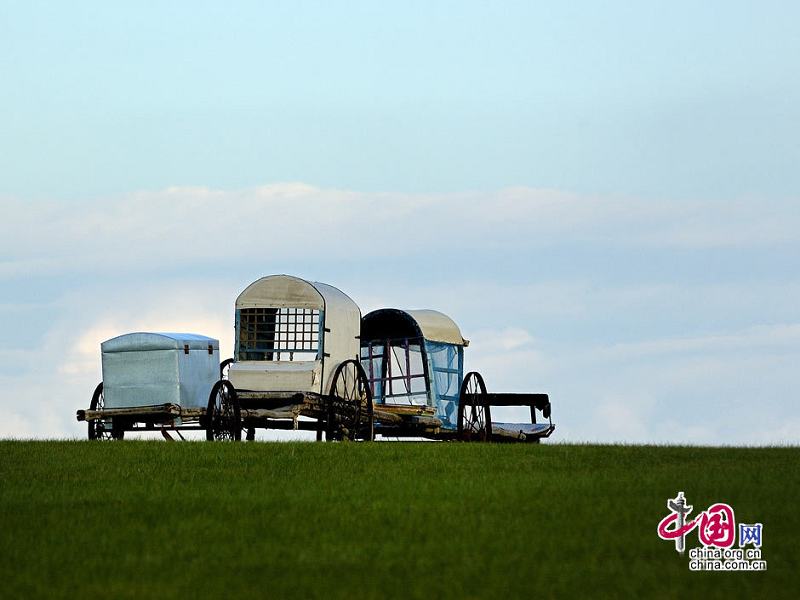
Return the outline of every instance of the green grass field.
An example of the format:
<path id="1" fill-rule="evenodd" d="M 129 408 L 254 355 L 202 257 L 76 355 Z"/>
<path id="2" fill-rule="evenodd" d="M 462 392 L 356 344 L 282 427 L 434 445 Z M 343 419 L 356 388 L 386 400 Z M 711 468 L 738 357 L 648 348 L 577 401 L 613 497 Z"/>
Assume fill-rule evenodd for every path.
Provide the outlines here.
<path id="1" fill-rule="evenodd" d="M 798 597 L 800 448 L 761 449 L 545 445 L 534 446 L 427 443 L 323 444 L 310 443 L 0 442 L 0 597 L 48 597 L 179 598 L 236 595 L 243 597 L 534 597 L 539 596 Z M 758 573 L 692 573 L 671 544 L 657 538 L 656 525 L 666 513 L 665 500 L 683 489 L 696 512 L 719 500 L 733 505 L 738 520 L 764 523 L 763 553 L 769 571 Z M 695 532 L 687 546 L 698 545 Z"/>

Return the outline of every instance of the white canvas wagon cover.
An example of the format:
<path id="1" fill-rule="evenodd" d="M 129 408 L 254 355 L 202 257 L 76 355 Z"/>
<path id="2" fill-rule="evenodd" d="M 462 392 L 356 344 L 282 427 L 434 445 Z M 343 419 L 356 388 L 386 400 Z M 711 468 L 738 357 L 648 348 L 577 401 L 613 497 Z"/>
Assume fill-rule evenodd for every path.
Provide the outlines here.
<path id="1" fill-rule="evenodd" d="M 206 406 L 212 386 L 219 378 L 219 343 L 216 339 L 196 334 L 180 333 L 135 332 L 121 335 L 101 343 L 104 398 L 105 408 L 150 406 L 171 403 L 187 408 L 201 408 Z"/>
<path id="2" fill-rule="evenodd" d="M 370 312 L 364 318 L 362 335 L 365 340 L 389 337 L 421 337 L 429 341 L 464 346 L 469 346 L 469 340 L 464 339 L 457 324 L 447 315 L 439 311 L 427 309 L 405 310 L 390 308 L 385 308 Z"/>
<path id="3" fill-rule="evenodd" d="M 358 358 L 360 349 L 359 341 L 361 317 L 360 308 L 352 299 L 340 290 L 327 284 L 309 281 L 291 275 L 273 275 L 263 277 L 252 283 L 243 290 L 236 300 L 236 311 L 259 308 L 282 309 L 307 309 L 321 312 L 321 341 L 319 353 L 313 360 L 302 361 L 280 360 L 242 360 L 238 358 L 229 371 L 229 378 L 237 389 L 272 391 L 303 391 L 327 393 L 334 370 L 345 360 Z M 281 352 L 284 357 L 289 352 Z"/>
<path id="4" fill-rule="evenodd" d="M 469 346 L 469 341 L 464 339 L 458 326 L 450 317 L 439 311 L 426 309 L 427 310 L 407 310 L 403 311 L 415 321 L 425 339 L 436 342 L 447 343 L 466 346 Z"/>

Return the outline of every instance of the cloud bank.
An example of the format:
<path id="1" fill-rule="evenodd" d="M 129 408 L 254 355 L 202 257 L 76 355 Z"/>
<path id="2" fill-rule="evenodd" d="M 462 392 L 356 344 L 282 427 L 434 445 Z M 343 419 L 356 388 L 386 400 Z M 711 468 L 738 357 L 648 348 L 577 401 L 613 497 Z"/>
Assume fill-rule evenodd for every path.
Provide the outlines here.
<path id="1" fill-rule="evenodd" d="M 332 283 L 347 291 L 365 311 L 384 306 L 437 308 L 453 316 L 473 343 L 467 350 L 467 366 L 482 371 L 491 390 L 550 392 L 560 440 L 732 444 L 798 443 L 800 422 L 793 407 L 798 381 L 794 367 L 800 358 L 800 279 L 795 261 L 800 245 L 800 211 L 798 202 L 751 200 L 708 202 L 586 196 L 559 191 L 523 188 L 452 194 L 365 193 L 288 183 L 241 190 L 182 187 L 72 203 L 1 199 L 5 215 L 0 238 L 0 318 L 6 343 L 0 353 L 0 436 L 43 437 L 83 436 L 73 411 L 85 406 L 99 375 L 99 342 L 131 330 L 186 330 L 219 337 L 224 355 L 232 351 L 234 298 L 247 283 L 267 273 L 287 272 Z M 521 416 L 509 408 L 507 418 Z"/>

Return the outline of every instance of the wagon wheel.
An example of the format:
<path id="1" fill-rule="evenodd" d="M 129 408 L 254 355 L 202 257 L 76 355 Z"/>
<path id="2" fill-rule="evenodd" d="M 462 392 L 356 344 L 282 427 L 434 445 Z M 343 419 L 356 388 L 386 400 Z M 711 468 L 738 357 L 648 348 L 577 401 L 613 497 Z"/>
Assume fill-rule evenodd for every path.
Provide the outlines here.
<path id="1" fill-rule="evenodd" d="M 460 389 L 457 426 L 458 438 L 467 441 L 485 441 L 491 439 L 491 414 L 490 407 L 485 397 L 487 393 L 484 381 L 480 373 L 474 371 L 467 374 Z M 472 401 L 468 404 L 464 401 L 469 396 Z"/>
<path id="2" fill-rule="evenodd" d="M 334 374 L 328 398 L 327 407 L 326 440 L 361 439 L 370 441 L 374 440 L 374 426 L 372 397 L 367 378 L 362 366 L 358 361 L 351 359 L 340 364 Z"/>
<path id="3" fill-rule="evenodd" d="M 104 426 L 103 420 L 99 419 L 93 419 L 88 421 L 88 440 L 110 440 L 114 439 L 121 440 L 124 436 L 124 431 L 112 428 L 112 430 L 107 430 Z M 90 410 L 103 410 L 104 404 L 103 382 L 100 382 L 95 389 L 90 404 Z"/>
<path id="4" fill-rule="evenodd" d="M 234 362 L 234 358 L 228 358 L 220 363 L 220 379 L 225 380 L 229 380 L 229 373 L 230 367 Z M 255 428 L 249 427 L 251 428 L 244 428 L 245 438 L 247 441 L 251 441 L 255 440 Z"/>
<path id="5" fill-rule="evenodd" d="M 228 380 L 219 380 L 214 385 L 210 394 L 206 414 L 206 437 L 207 441 L 222 440 L 228 440 L 237 441 L 241 440 L 241 418 L 239 401 L 234 386 Z"/>
<path id="6" fill-rule="evenodd" d="M 230 366 L 234 361 L 234 358 L 228 358 L 220 363 L 220 379 L 228 380 L 229 379 L 228 375 Z"/>

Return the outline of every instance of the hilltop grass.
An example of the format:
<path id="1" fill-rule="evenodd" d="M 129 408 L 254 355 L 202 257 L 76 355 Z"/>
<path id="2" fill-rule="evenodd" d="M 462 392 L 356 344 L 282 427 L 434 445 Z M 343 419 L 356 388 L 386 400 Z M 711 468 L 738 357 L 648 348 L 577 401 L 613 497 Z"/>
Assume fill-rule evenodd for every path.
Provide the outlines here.
<path id="1" fill-rule="evenodd" d="M 386 444 L 89 442 L 0 442 L 0 588 L 4 597 L 112 597 L 116 598 L 259 597 L 376 597 L 665 596 L 791 596 L 797 584 L 799 516 L 795 504 L 800 493 L 800 451 L 796 448 L 728 448 L 390 443 Z M 691 573 L 671 543 L 658 540 L 655 526 L 666 513 L 665 501 L 683 489 L 696 512 L 719 500 L 733 505 L 738 520 L 763 522 L 767 573 Z M 688 547 L 698 545 L 694 533 Z"/>

